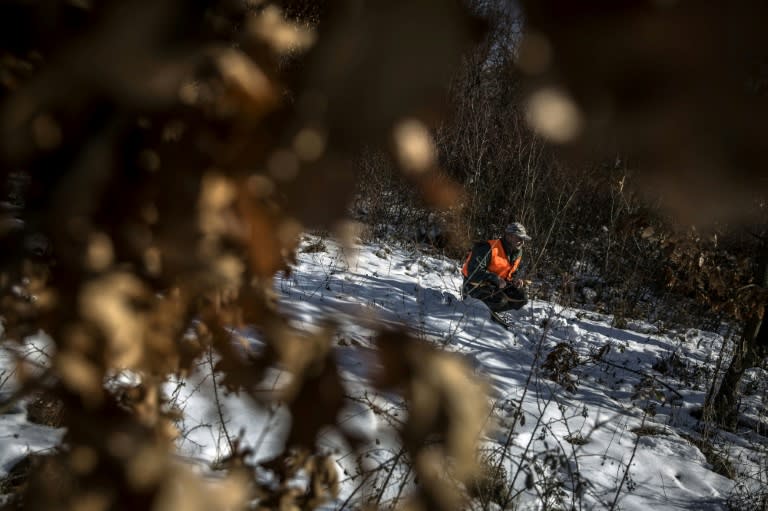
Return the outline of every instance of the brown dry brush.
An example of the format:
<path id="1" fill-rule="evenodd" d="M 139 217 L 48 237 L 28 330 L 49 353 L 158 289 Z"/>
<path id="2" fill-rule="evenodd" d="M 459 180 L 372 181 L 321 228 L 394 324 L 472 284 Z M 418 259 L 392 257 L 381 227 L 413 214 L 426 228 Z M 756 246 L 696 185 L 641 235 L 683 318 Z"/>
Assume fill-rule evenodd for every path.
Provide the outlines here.
<path id="1" fill-rule="evenodd" d="M 18 342 L 42 328 L 57 347 L 45 379 L 24 378 L 25 361 L 19 360 L 22 390 L 44 388 L 63 403 L 62 424 L 67 430 L 61 449 L 44 459 L 31 474 L 17 502 L 29 509 L 235 509 L 254 501 L 259 508 L 300 509 L 315 507 L 339 493 L 334 465 L 316 451 L 314 438 L 320 428 L 334 423 L 345 395 L 332 353 L 333 325 L 312 336 L 290 327 L 276 311 L 271 279 L 278 270 L 288 271 L 302 229 L 338 226 L 354 185 L 356 155 L 364 145 L 388 147 L 401 171 L 421 190 L 426 204 L 444 206 L 458 199 L 458 188 L 439 176 L 427 128 L 438 119 L 440 90 L 465 46 L 483 28 L 454 3 L 441 1 L 372 3 L 285 1 L 286 17 L 278 5 L 258 0 L 184 1 L 156 0 L 31 3 L 15 0 L 0 5 L 0 174 L 16 201 L 2 211 L 0 287 L 5 343 Z M 281 367 L 295 376 L 280 396 L 294 416 L 285 452 L 267 465 L 283 484 L 260 488 L 246 459 L 247 447 L 235 444 L 225 479 L 206 482 L 172 459 L 176 416 L 164 407 L 163 383 L 169 374 L 184 374 L 212 348 L 217 354 L 221 382 L 231 391 L 246 393 L 266 405 L 256 390 L 267 367 Z M 472 477 L 482 389 L 470 384 L 464 366 L 400 331 L 381 334 L 382 387 L 402 391 L 411 408 L 401 436 L 420 482 L 410 506 L 416 509 L 456 509 L 460 496 L 440 474 L 447 465 L 460 481 Z M 267 349 L 259 356 L 242 357 L 230 328 L 247 324 L 261 330 Z M 106 376 L 126 368 L 142 376 L 140 386 L 116 397 L 103 387 Z M 302 467 L 311 477 L 307 491 L 297 491 L 286 483 Z"/>

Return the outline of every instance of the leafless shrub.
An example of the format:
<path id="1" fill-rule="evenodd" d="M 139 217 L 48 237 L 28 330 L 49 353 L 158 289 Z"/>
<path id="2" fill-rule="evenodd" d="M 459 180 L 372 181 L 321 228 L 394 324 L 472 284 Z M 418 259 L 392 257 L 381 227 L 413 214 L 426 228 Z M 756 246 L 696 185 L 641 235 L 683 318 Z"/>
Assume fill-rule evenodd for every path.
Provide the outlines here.
<path id="1" fill-rule="evenodd" d="M 326 252 L 327 248 L 322 238 L 319 238 L 303 247 L 299 250 L 304 253 L 313 253 Z"/>
<path id="2" fill-rule="evenodd" d="M 734 488 L 726 503 L 728 509 L 734 511 L 738 510 L 749 511 L 760 511 L 764 509 L 768 506 L 768 493 L 765 489 L 765 470 L 758 477 L 738 479 Z"/>
<path id="3" fill-rule="evenodd" d="M 577 388 L 577 378 L 571 371 L 582 363 L 579 356 L 571 346 L 565 342 L 561 342 L 556 345 L 547 355 L 545 360 L 542 364 L 542 368 L 549 379 L 557 383 L 570 392 L 575 392 Z"/>
<path id="4" fill-rule="evenodd" d="M 63 416 L 62 403 L 56 397 L 49 393 L 43 392 L 35 396 L 27 405 L 27 416 L 29 421 L 38 424 L 40 424 L 56 428 L 62 426 L 62 414 Z"/>
<path id="5" fill-rule="evenodd" d="M 514 509 L 514 505 L 510 507 L 506 500 L 508 492 L 508 475 L 503 465 L 499 464 L 492 453 L 486 453 L 481 456 L 479 463 L 480 468 L 476 477 L 468 486 L 468 491 L 469 497 L 478 501 L 482 509 L 490 509 L 492 504 L 499 506 L 503 509 Z"/>
<path id="6" fill-rule="evenodd" d="M 579 433 L 571 434 L 564 437 L 564 440 L 573 445 L 585 445 L 590 442 Z"/>

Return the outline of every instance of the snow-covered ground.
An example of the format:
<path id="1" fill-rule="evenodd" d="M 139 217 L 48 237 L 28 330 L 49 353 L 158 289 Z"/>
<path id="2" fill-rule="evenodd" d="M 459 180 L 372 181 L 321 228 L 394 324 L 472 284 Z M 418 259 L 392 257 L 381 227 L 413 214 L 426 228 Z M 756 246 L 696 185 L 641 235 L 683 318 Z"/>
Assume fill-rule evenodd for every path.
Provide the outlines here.
<path id="1" fill-rule="evenodd" d="M 342 481 L 341 496 L 327 508 L 358 507 L 364 472 L 372 467 L 383 466 L 391 479 L 379 482 L 382 503 L 408 490 L 407 468 L 397 466 L 399 448 L 392 424 L 407 413 L 397 396 L 376 393 L 369 387 L 371 342 L 376 324 L 405 325 L 441 349 L 458 354 L 491 390 L 487 398 L 492 411 L 478 455 L 490 466 L 501 466 L 502 496 L 514 495 L 516 509 L 728 510 L 728 503 L 750 509 L 746 498 L 768 482 L 768 439 L 746 430 L 737 434 L 705 430 L 689 412 L 702 405 L 709 389 L 723 341 L 721 334 L 690 329 L 661 331 L 656 326 L 635 320 L 625 329 L 613 328 L 610 316 L 536 300 L 514 315 L 511 332 L 490 321 L 488 310 L 479 302 L 460 300 L 459 261 L 378 243 L 344 247 L 330 240 L 305 234 L 296 268 L 289 276 L 278 275 L 275 284 L 281 310 L 299 329 L 314 330 L 330 317 L 341 326 L 334 347 L 349 399 L 339 422 L 345 431 L 353 431 L 371 445 L 362 461 L 354 457 L 337 432 L 330 430 L 318 441 L 336 458 Z M 205 465 L 228 454 L 229 438 L 241 435 L 241 443 L 252 447 L 255 459 L 266 459 L 281 450 L 290 416 L 284 407 L 261 408 L 247 398 L 215 392 L 210 360 L 202 360 L 195 375 L 166 385 L 171 401 L 184 411 L 178 454 Z M 57 445 L 62 432 L 28 423 L 23 403 L 0 416 L 0 477 L 22 456 Z M 746 378 L 754 389 L 744 397 L 743 407 L 753 420 L 766 422 L 765 371 L 751 370 Z M 4 397 L 13 392 L 13 367 L 6 352 L 0 360 Z M 719 460 L 725 460 L 734 478 L 723 477 Z M 246 334 L 254 349 L 259 349 L 258 334 Z M 274 385 L 279 386 L 288 376 L 275 372 Z M 366 479 L 368 490 L 378 486 Z"/>

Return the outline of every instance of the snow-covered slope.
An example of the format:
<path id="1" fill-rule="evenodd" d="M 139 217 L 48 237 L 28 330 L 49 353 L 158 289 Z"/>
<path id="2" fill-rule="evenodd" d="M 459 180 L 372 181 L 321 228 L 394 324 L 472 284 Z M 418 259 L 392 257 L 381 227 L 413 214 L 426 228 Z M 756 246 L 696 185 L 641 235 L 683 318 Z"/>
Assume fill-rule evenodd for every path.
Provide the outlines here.
<path id="1" fill-rule="evenodd" d="M 392 502 L 411 488 L 407 465 L 403 465 L 393 427 L 407 412 L 397 396 L 378 394 L 370 388 L 372 336 L 379 325 L 403 325 L 441 349 L 458 354 L 491 389 L 487 399 L 492 410 L 477 457 L 496 470 L 496 490 L 485 488 L 477 508 L 499 509 L 501 502 L 518 509 L 716 510 L 744 501 L 766 482 L 766 439 L 749 430 L 736 435 L 713 430 L 704 437 L 701 423 L 689 413 L 704 403 L 723 341 L 722 335 L 692 329 L 660 332 L 652 325 L 633 320 L 625 330 L 612 327 L 611 317 L 537 300 L 513 315 L 511 332 L 492 322 L 486 308 L 476 300 L 461 301 L 459 262 L 417 250 L 372 243 L 345 248 L 331 240 L 305 235 L 297 265 L 289 276 L 279 274 L 275 283 L 280 309 L 298 329 L 313 330 L 330 317 L 341 326 L 334 347 L 349 398 L 340 420 L 341 427 L 368 441 L 366 456 L 357 459 L 336 432 L 330 429 L 319 441 L 336 458 L 342 480 L 341 497 L 327 508 L 359 507 L 359 499 L 373 494 L 380 503 Z M 214 392 L 210 361 L 202 362 L 196 375 L 166 386 L 173 402 L 185 412 L 178 452 L 203 464 L 227 455 L 230 437 L 242 433 L 242 443 L 253 448 L 255 459 L 269 458 L 281 449 L 290 415 L 281 406 L 263 410 L 245 398 Z M 36 449 L 40 431 L 11 433 L 23 430 L 22 414 L 0 416 L 4 446 L 0 461 L 9 463 L 21 444 Z M 759 390 L 743 398 L 757 421 L 766 410 Z M 756 389 L 764 389 L 764 372 L 749 373 Z M 289 376 L 275 372 L 274 386 Z M 59 432 L 53 431 L 47 445 L 55 445 Z M 259 339 L 254 333 L 249 340 L 258 349 Z"/>

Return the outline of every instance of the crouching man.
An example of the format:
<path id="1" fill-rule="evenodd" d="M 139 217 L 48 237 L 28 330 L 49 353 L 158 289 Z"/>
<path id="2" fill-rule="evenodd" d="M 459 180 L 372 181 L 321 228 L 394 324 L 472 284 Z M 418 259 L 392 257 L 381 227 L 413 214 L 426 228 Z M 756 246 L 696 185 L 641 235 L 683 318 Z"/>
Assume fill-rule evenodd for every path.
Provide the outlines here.
<path id="1" fill-rule="evenodd" d="M 522 248 L 525 242 L 531 239 L 523 225 L 519 223 L 512 223 L 506 227 L 504 234 L 501 238 L 475 243 L 467 257 L 462 268 L 464 278 L 462 288 L 462 298 L 468 296 L 482 300 L 494 313 L 509 310 L 518 310 L 528 302 L 524 286 L 524 281 L 514 277 L 522 258 Z"/>

